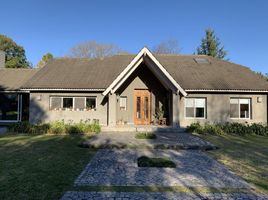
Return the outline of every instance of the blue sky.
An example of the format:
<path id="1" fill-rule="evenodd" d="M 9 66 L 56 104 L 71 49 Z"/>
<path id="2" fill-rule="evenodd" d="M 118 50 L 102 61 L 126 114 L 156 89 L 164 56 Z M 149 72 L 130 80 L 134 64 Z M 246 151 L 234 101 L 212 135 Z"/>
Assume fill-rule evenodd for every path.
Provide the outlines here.
<path id="1" fill-rule="evenodd" d="M 0 0 L 1 6 L 0 17 L 1 21 L 0 30 L 0 34 L 4 34 L 10 37 L 25 48 L 28 59 L 35 65 L 46 52 L 51 52 L 54 56 L 58 57 L 66 55 L 69 48 L 78 43 L 89 40 L 93 40 L 104 43 L 113 43 L 126 50 L 132 53 L 136 53 L 144 46 L 152 47 L 164 40 L 173 39 L 177 39 L 182 50 L 181 54 L 192 54 L 200 43 L 201 38 L 204 36 L 204 30 L 209 27 L 213 28 L 228 52 L 228 58 L 233 62 L 248 66 L 256 71 L 268 72 L 268 0 L 190 0 L 178 1 L 165 0 L 161 1 L 153 0 L 118 1 L 106 0 L 45 0 Z"/>

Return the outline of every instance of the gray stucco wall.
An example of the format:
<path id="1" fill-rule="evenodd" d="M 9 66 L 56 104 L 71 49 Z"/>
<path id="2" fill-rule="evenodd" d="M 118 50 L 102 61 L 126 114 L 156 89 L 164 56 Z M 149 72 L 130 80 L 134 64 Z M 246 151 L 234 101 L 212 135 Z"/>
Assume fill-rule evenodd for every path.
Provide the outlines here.
<path id="1" fill-rule="evenodd" d="M 63 118 L 66 123 L 70 120 L 74 122 L 79 122 L 80 120 L 84 120 L 91 119 L 89 120 L 98 119 L 101 125 L 107 125 L 108 116 L 107 109 L 107 99 L 103 97 L 101 93 L 69 93 L 65 92 L 59 93 L 40 93 L 34 92 L 36 93 L 30 93 L 29 120 L 32 123 L 45 122 L 49 122 L 57 120 L 63 120 Z M 67 96 L 71 97 L 80 96 L 97 96 L 97 107 L 95 111 L 57 111 L 49 109 L 50 101 L 50 96 Z"/>
<path id="2" fill-rule="evenodd" d="M 205 97 L 207 100 L 207 115 L 206 119 L 189 119 L 185 118 L 185 98 L 181 96 L 181 100 L 179 102 L 179 122 L 181 127 L 185 127 L 190 124 L 194 122 L 198 122 L 203 123 L 208 122 L 213 123 L 236 122 L 246 123 L 244 122 L 253 123 L 267 123 L 267 96 L 259 94 L 189 94 L 188 97 Z M 230 119 L 230 97 L 247 98 L 251 98 L 251 119 Z M 260 103 L 257 102 L 257 97 L 262 97 L 262 102 Z"/>

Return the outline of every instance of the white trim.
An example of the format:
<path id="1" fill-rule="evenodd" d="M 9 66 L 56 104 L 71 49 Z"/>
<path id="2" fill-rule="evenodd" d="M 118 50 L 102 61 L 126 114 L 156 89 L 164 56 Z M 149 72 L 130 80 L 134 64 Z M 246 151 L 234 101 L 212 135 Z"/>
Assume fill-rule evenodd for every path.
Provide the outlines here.
<path id="1" fill-rule="evenodd" d="M 137 64 L 143 60 L 143 56 L 148 56 L 159 68 L 164 74 L 171 82 L 177 89 L 177 92 L 180 92 L 184 95 L 182 96 L 187 96 L 187 94 L 182 88 L 172 77 L 160 63 L 146 47 L 144 47 L 135 57 L 130 63 L 118 76 L 107 88 L 102 94 L 104 96 L 106 96 L 109 92 L 114 93 L 118 88 L 126 79 L 134 70 L 137 66 Z M 120 84 L 119 85 L 119 86 L 116 85 Z"/>
<path id="2" fill-rule="evenodd" d="M 240 89 L 235 90 L 231 90 L 215 89 L 187 89 L 184 91 L 189 92 L 228 92 L 226 93 L 231 92 L 247 93 L 268 93 L 268 90 L 238 90 Z"/>
<path id="3" fill-rule="evenodd" d="M 116 87 L 111 90 L 112 93 L 116 93 L 115 92 L 126 80 L 134 71 L 134 70 L 138 68 L 139 65 L 143 62 L 143 58 L 142 58 L 133 66 L 132 70 L 131 68 L 130 70 L 126 75 L 125 77 L 124 75 L 124 78 L 120 80 L 120 82 L 115 86 Z"/>
<path id="4" fill-rule="evenodd" d="M 40 88 L 34 88 L 36 89 L 27 88 L 29 89 L 25 88 L 20 90 L 25 91 L 105 91 L 105 89 L 87 89 L 89 88 L 85 89 L 87 88 L 81 89 L 72 89 L 68 88 L 70 89 L 56 88 L 51 89 L 49 88 L 42 88 L 44 89 Z"/>

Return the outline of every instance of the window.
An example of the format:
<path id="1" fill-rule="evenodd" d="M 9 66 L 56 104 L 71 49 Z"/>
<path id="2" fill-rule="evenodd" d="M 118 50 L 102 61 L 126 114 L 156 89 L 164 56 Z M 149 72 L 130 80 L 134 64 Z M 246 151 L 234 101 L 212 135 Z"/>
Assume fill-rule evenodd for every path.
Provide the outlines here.
<path id="1" fill-rule="evenodd" d="M 86 100 L 86 107 L 88 110 L 92 110 L 96 109 L 96 98 L 94 97 L 87 97 Z"/>
<path id="2" fill-rule="evenodd" d="M 96 108 L 96 97 L 68 97 L 52 96 L 54 97 L 50 97 L 50 109 L 53 110 L 71 110 L 80 111 L 91 110 L 95 110 Z"/>
<path id="3" fill-rule="evenodd" d="M 127 109 L 127 97 L 120 97 L 119 103 L 120 109 L 121 110 L 122 110 L 126 111 Z"/>
<path id="4" fill-rule="evenodd" d="M 20 120 L 20 98 L 21 96 L 17 94 L 8 94 L 0 93 L 0 121 L 16 121 Z"/>
<path id="5" fill-rule="evenodd" d="M 230 118 L 247 119 L 251 118 L 250 117 L 250 105 L 251 100 L 249 99 L 230 98 Z"/>
<path id="6" fill-rule="evenodd" d="M 186 98 L 185 101 L 185 117 L 188 118 L 205 118 L 206 103 L 206 99 L 204 98 Z"/>

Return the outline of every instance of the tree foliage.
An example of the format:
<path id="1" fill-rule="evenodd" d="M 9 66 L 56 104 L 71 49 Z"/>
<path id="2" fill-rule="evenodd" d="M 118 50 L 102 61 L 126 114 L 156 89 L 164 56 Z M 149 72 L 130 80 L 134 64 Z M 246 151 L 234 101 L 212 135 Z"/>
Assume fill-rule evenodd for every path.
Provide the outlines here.
<path id="1" fill-rule="evenodd" d="M 119 47 L 113 44 L 110 44 L 98 43 L 95 41 L 87 41 L 76 45 L 70 49 L 68 57 L 86 58 L 100 58 L 115 55 L 123 52 Z"/>
<path id="2" fill-rule="evenodd" d="M 178 41 L 174 39 L 170 39 L 170 40 L 163 41 L 157 45 L 152 48 L 152 52 L 156 54 L 176 54 L 180 53 L 180 49 L 178 43 Z"/>
<path id="3" fill-rule="evenodd" d="M 50 53 L 46 53 L 45 56 L 44 54 L 42 58 L 37 65 L 38 68 L 43 67 L 49 60 L 53 59 L 53 55 Z"/>
<path id="4" fill-rule="evenodd" d="M 6 56 L 5 63 L 5 67 L 8 68 L 26 68 L 30 67 L 30 64 L 27 60 L 25 53 L 25 51 L 23 47 L 18 45 L 10 38 L 4 35 L 1 35 L 0 33 L 0 50 L 4 51 Z"/>
<path id="5" fill-rule="evenodd" d="M 202 40 L 201 45 L 197 48 L 197 52 L 195 53 L 202 55 L 207 55 L 218 58 L 223 59 L 226 57 L 227 53 L 227 51 L 225 51 L 224 46 L 221 46 L 221 43 L 218 37 L 217 37 L 212 29 L 207 29 L 206 31 L 205 29 L 206 35 Z"/>

